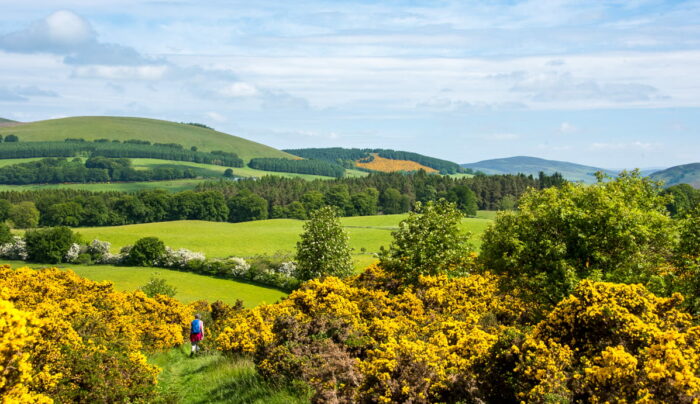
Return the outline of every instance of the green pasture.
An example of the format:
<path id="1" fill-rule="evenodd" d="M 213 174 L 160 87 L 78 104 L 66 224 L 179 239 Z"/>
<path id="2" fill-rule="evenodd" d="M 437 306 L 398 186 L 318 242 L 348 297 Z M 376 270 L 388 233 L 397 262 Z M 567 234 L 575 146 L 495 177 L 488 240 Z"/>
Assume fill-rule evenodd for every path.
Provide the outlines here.
<path id="1" fill-rule="evenodd" d="M 188 149 L 192 146 L 196 146 L 201 151 L 223 150 L 237 153 L 245 162 L 255 157 L 297 158 L 289 154 L 265 145 L 235 136 L 209 129 L 178 123 L 153 119 L 122 117 L 92 116 L 90 117 L 73 117 L 25 123 L 9 127 L 0 127 L 0 134 L 4 135 L 12 133 L 20 137 L 20 141 L 62 141 L 66 138 L 82 138 L 89 141 L 102 138 L 113 140 L 145 139 L 152 142 L 181 144 Z"/>
<path id="2" fill-rule="evenodd" d="M 247 257 L 272 254 L 278 251 L 293 252 L 303 228 L 303 221 L 291 219 L 273 219 L 269 220 L 235 223 L 198 221 L 179 221 L 152 223 L 122 226 L 81 228 L 74 229 L 87 241 L 97 238 L 112 243 L 112 250 L 116 252 L 125 245 L 131 245 L 140 238 L 150 236 L 158 237 L 167 245 L 173 248 L 184 248 L 205 253 L 209 257 L 221 257 L 236 256 Z M 357 267 L 363 267 L 374 261 L 374 253 L 378 252 L 381 246 L 388 246 L 391 241 L 391 231 L 397 229 L 399 222 L 408 216 L 405 214 L 341 218 L 341 222 L 349 235 Z M 464 219 L 461 228 L 473 234 L 472 240 L 477 248 L 480 244 L 480 236 L 491 221 L 491 213 L 480 213 L 480 217 Z"/>
<path id="3" fill-rule="evenodd" d="M 265 303 L 273 303 L 286 296 L 286 293 L 276 289 L 239 281 L 231 280 L 160 268 L 138 267 L 127 267 L 103 265 L 92 265 L 62 264 L 54 266 L 63 269 L 70 269 L 80 276 L 96 281 L 110 281 L 114 283 L 116 289 L 124 291 L 133 291 L 144 285 L 154 276 L 165 279 L 170 284 L 178 288 L 175 298 L 185 303 L 203 299 L 211 302 L 219 300 L 232 304 L 238 299 L 242 300 L 246 307 L 253 307 Z M 52 265 L 38 264 L 28 264 L 21 261 L 14 261 L 0 260 L 0 264 L 8 264 L 15 268 L 27 266 L 37 269 Z"/>
<path id="4" fill-rule="evenodd" d="M 75 189 L 99 192 L 117 191 L 124 192 L 134 192 L 147 189 L 163 189 L 172 192 L 178 192 L 193 189 L 201 183 L 211 179 L 181 179 L 179 180 L 158 181 L 144 182 L 124 182 L 104 183 L 82 184 L 43 184 L 21 185 L 4 185 L 0 184 L 0 191 L 26 191 L 52 189 Z"/>

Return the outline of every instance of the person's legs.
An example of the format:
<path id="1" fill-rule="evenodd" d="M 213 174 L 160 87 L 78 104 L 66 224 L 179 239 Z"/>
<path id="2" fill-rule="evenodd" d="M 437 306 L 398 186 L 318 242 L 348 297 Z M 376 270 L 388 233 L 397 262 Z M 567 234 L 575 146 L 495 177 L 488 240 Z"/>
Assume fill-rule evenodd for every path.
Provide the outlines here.
<path id="1" fill-rule="evenodd" d="M 194 355 L 198 349 L 198 342 L 192 342 L 191 345 L 191 355 Z"/>

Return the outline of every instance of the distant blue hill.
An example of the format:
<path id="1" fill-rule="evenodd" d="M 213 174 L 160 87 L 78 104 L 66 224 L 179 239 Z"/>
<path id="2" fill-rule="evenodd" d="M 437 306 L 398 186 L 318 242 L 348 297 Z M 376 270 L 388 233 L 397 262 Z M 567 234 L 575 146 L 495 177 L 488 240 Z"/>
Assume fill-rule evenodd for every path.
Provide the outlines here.
<path id="1" fill-rule="evenodd" d="M 480 171 L 486 174 L 514 174 L 521 173 L 536 176 L 541 172 L 550 175 L 558 171 L 567 180 L 579 182 L 592 183 L 596 182 L 595 172 L 602 171 L 609 175 L 614 176 L 618 174 L 616 171 L 590 166 L 561 161 L 549 160 L 533 157 L 521 156 L 507 158 L 484 160 L 479 162 L 466 164 L 461 164 L 462 167 Z"/>
<path id="2" fill-rule="evenodd" d="M 685 183 L 690 185 L 696 188 L 700 188 L 700 163 L 693 163 L 691 164 L 679 165 L 651 174 L 651 178 L 657 180 L 664 181 L 666 186 L 670 186 Z"/>

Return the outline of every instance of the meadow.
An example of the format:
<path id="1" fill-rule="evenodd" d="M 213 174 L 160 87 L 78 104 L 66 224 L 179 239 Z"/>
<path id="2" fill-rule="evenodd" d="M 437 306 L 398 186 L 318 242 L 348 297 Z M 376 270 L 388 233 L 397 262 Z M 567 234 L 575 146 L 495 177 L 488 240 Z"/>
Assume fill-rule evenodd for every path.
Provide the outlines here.
<path id="1" fill-rule="evenodd" d="M 269 255 L 279 251 L 293 253 L 300 234 L 303 230 L 303 221 L 291 219 L 272 219 L 268 220 L 236 223 L 197 221 L 177 221 L 106 227 L 75 228 L 75 230 L 87 241 L 97 238 L 112 243 L 112 252 L 118 252 L 121 247 L 132 244 L 140 238 L 148 236 L 158 237 L 167 245 L 173 248 L 183 248 L 204 253 L 209 257 L 226 257 L 231 256 L 250 257 L 256 255 Z M 396 229 L 400 221 L 406 218 L 408 214 L 398 214 L 341 218 L 341 223 L 349 234 L 350 246 L 353 250 L 356 268 L 361 268 L 375 261 L 373 254 L 379 252 L 380 246 L 388 246 L 391 241 L 391 231 Z M 495 212 L 482 211 L 474 218 L 465 218 L 462 223 L 462 229 L 473 234 L 472 241 L 477 249 L 480 245 L 480 236 L 493 219 Z"/>
<path id="2" fill-rule="evenodd" d="M 254 307 L 264 303 L 273 303 L 286 296 L 285 292 L 272 288 L 244 282 L 218 278 L 162 268 L 140 267 L 127 267 L 103 265 L 92 265 L 66 264 L 53 265 L 39 264 L 30 264 L 20 261 L 14 261 L 0 260 L 0 264 L 7 264 L 15 268 L 28 266 L 35 269 L 49 267 L 57 267 L 63 269 L 70 269 L 81 276 L 94 281 L 110 281 L 114 283 L 116 289 L 123 291 L 133 291 L 146 284 L 153 277 L 165 279 L 167 283 L 177 288 L 177 293 L 174 297 L 184 303 L 205 299 L 211 302 L 219 300 L 232 305 L 239 299 L 243 301 L 246 307 Z"/>

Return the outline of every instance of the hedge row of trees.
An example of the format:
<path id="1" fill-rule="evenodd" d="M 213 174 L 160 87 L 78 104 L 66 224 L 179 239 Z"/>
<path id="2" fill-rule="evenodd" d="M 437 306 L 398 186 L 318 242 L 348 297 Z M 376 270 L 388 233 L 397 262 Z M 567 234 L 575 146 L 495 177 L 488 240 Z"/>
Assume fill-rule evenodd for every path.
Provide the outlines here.
<path id="1" fill-rule="evenodd" d="M 252 158 L 248 165 L 251 168 L 268 171 L 296 173 L 318 175 L 340 178 L 344 175 L 345 169 L 338 165 L 322 160 L 294 160 L 279 158 Z"/>
<path id="2" fill-rule="evenodd" d="M 288 149 L 284 151 L 297 156 L 310 159 L 324 160 L 333 163 L 342 165 L 348 168 L 352 167 L 354 161 L 366 158 L 371 158 L 371 153 L 376 153 L 381 157 L 397 160 L 407 160 L 414 161 L 423 165 L 437 170 L 444 174 L 451 174 L 461 172 L 466 172 L 471 173 L 471 169 L 464 169 L 455 163 L 415 153 L 388 149 L 361 149 L 353 148 L 349 149 L 336 147 L 337 148 L 319 148 L 297 149 Z"/>
<path id="3" fill-rule="evenodd" d="M 167 144 L 159 144 L 151 145 L 149 141 L 119 143 L 114 141 L 108 142 L 85 142 L 74 139 L 66 139 L 69 141 L 59 142 L 39 142 L 5 143 L 0 144 L 0 159 L 44 157 L 55 157 L 98 156 L 114 158 L 150 158 L 179 161 L 184 161 L 233 167 L 243 167 L 243 161 L 234 153 L 220 151 L 208 152 L 201 152 L 194 150 L 186 150 Z"/>
<path id="4" fill-rule="evenodd" d="M 159 167 L 154 169 L 144 170 L 136 170 L 131 167 L 131 161 L 127 159 L 110 159 L 102 157 L 92 157 L 84 163 L 78 158 L 69 161 L 64 158 L 48 158 L 36 161 L 0 167 L 0 184 L 20 185 L 31 184 L 86 183 L 92 183 L 116 181 L 128 182 L 135 181 L 148 181 L 196 178 L 194 171 L 188 168 Z"/>

